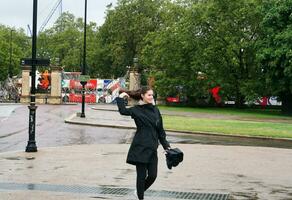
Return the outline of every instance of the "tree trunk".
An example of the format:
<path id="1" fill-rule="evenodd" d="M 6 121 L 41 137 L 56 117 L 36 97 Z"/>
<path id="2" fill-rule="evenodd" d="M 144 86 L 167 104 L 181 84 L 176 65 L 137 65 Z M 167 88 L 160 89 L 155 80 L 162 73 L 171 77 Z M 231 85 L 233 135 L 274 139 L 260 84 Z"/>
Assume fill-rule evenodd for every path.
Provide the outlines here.
<path id="1" fill-rule="evenodd" d="M 281 109 L 284 114 L 292 114 L 292 94 L 290 93 L 285 95 L 284 95 L 281 97 L 282 101 L 282 105 Z"/>
<path id="2" fill-rule="evenodd" d="M 239 93 L 237 93 L 235 103 L 236 108 L 243 108 L 244 106 L 244 96 L 243 96 Z"/>
<path id="3" fill-rule="evenodd" d="M 239 86 L 239 81 L 236 85 L 235 103 L 235 107 L 238 108 L 243 108 L 244 106 L 244 101 L 245 97 L 240 93 Z"/>

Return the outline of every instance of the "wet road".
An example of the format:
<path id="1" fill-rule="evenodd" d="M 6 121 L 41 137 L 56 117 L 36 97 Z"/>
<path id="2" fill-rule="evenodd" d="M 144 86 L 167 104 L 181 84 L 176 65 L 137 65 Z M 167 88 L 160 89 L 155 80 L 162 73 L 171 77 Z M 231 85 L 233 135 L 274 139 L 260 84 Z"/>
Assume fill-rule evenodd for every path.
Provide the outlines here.
<path id="1" fill-rule="evenodd" d="M 133 134 L 133 130 L 102 128 L 87 126 L 72 125 L 64 123 L 64 119 L 72 114 L 80 111 L 80 105 L 65 105 L 61 106 L 47 105 L 42 105 L 37 108 L 36 131 L 36 140 L 38 148 L 59 146 L 85 144 L 94 144 L 98 143 L 105 144 L 110 144 L 125 143 L 128 138 Z M 0 152 L 19 150 L 24 150 L 27 144 L 28 136 L 28 119 L 29 111 L 27 106 L 23 105 L 0 105 Z"/>
<path id="2" fill-rule="evenodd" d="M 134 131 L 132 130 L 109 128 L 86 126 L 75 125 L 64 123 L 65 118 L 75 113 L 80 112 L 81 106 L 79 105 L 40 105 L 37 110 L 36 131 L 36 140 L 38 148 L 72 145 L 81 144 L 110 144 L 129 143 L 133 135 Z M 28 115 L 29 111 L 27 105 L 10 105 L 0 104 L 0 152 L 3 152 L 19 150 L 24 150 L 27 144 L 28 136 Z M 172 143 L 203 144 L 229 145 L 242 146 L 260 146 L 267 147 L 292 148 L 292 142 L 257 139 L 252 139 L 228 137 L 203 135 L 198 134 L 194 135 L 185 134 L 175 135 L 169 131 L 168 136 L 168 140 Z M 92 109 L 89 105 L 85 109 Z"/>
<path id="3" fill-rule="evenodd" d="M 234 167 L 235 172 L 230 174 L 226 173 L 224 168 L 222 168 L 212 174 L 207 174 L 200 179 L 201 183 L 208 176 L 216 182 L 216 177 L 221 171 L 223 179 L 219 179 L 226 188 L 231 188 L 236 187 L 232 193 L 233 198 L 246 200 L 255 199 L 291 199 L 292 194 L 290 185 L 290 179 L 279 178 L 278 175 L 276 180 L 266 177 L 261 177 L 262 170 L 266 170 L 265 163 L 260 162 L 256 155 L 263 153 L 267 163 L 268 162 L 282 163 L 278 165 L 274 164 L 270 174 L 276 174 L 283 171 L 280 167 L 285 168 L 289 159 L 285 158 L 286 154 L 282 153 L 277 154 L 268 158 L 265 153 L 270 151 L 265 148 L 255 148 L 251 151 L 246 148 L 240 148 L 234 152 L 242 156 L 241 161 L 243 166 L 238 167 Z M 134 133 L 134 130 L 75 125 L 64 123 L 65 118 L 75 113 L 80 112 L 81 105 L 65 105 L 61 106 L 47 105 L 42 105 L 37 108 L 36 139 L 38 148 L 65 146 L 83 144 L 114 144 L 129 143 Z M 24 151 L 27 144 L 28 136 L 28 107 L 25 105 L 8 105 L 0 104 L 0 152 L 17 151 Z M 179 137 L 168 131 L 168 140 L 172 143 L 203 144 L 242 146 L 258 146 L 267 147 L 288 148 L 292 149 L 292 142 L 270 140 L 237 138 L 221 136 L 179 134 Z M 202 146 L 193 145 L 197 149 L 193 156 L 199 159 L 195 164 L 199 176 L 205 170 L 210 173 L 205 167 L 199 167 L 214 160 L 214 165 L 220 166 L 230 158 L 228 156 L 234 151 L 222 151 L 218 146 L 210 152 L 217 152 L 207 156 L 203 153 L 207 150 Z M 267 193 L 280 198 L 260 198 L 261 195 L 267 195 Z M 286 151 L 288 155 L 290 150 L 271 149 L 271 153 L 281 151 Z M 240 169 L 244 170 L 248 168 L 252 169 L 246 173 L 241 172 Z M 210 184 L 203 186 L 210 189 Z M 87 110 L 91 109 L 90 106 L 86 106 Z M 286 173 L 288 178 L 291 173 Z M 260 178 L 253 178 L 259 176 L 255 174 L 259 174 Z M 286 162 L 281 162 L 282 158 Z M 240 161 L 235 162 L 230 165 L 235 164 Z M 216 154 L 221 152 L 221 155 Z"/>
<path id="4" fill-rule="evenodd" d="M 292 149 L 292 139 L 291 141 L 283 140 L 274 140 L 270 139 L 252 138 L 241 137 L 219 136 L 214 135 L 198 134 L 193 135 L 189 134 L 185 134 L 181 133 L 179 137 L 169 137 L 172 141 L 176 143 L 189 144 L 203 144 L 214 145 L 235 146 L 251 146 L 264 147 L 283 148 L 288 149 Z M 169 136 L 172 133 L 168 133 Z"/>

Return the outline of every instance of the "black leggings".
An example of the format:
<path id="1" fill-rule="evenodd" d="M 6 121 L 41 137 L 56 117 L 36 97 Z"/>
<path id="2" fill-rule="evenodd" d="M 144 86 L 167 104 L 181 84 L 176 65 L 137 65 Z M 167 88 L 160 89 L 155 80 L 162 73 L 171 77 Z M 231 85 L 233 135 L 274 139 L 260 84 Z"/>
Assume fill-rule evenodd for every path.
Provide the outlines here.
<path id="1" fill-rule="evenodd" d="M 146 164 L 140 163 L 136 164 L 137 180 L 136 185 L 138 198 L 141 200 L 142 199 L 144 199 L 144 191 L 146 191 L 154 182 L 157 176 L 157 169 L 158 161 L 157 154 L 154 154 L 151 158 L 150 162 Z M 146 176 L 147 174 L 147 178 Z"/>

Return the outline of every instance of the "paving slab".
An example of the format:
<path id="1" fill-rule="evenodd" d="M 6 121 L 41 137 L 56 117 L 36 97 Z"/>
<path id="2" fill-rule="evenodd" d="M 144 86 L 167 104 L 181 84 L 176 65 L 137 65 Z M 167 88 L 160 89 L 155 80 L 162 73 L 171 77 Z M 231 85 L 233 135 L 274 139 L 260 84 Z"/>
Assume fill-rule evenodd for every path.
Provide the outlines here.
<path id="1" fill-rule="evenodd" d="M 129 144 L 102 144 L 98 145 L 82 145 L 40 149 L 37 153 L 14 152 L 0 153 L 0 197 L 7 199 L 11 198 L 16 200 L 23 199 L 23 195 L 32 190 L 31 196 L 36 199 L 92 199 L 96 198 L 113 199 L 132 199 L 128 194 L 120 196 L 109 194 L 88 194 L 82 193 L 80 188 L 95 188 L 106 187 L 115 188 L 119 187 L 131 190 L 135 189 L 135 167 L 125 163 Z M 230 199 L 292 199 L 292 149 L 287 149 L 248 147 L 189 144 L 173 144 L 185 152 L 184 162 L 170 171 L 166 166 L 163 150 L 159 148 L 159 167 L 158 178 L 150 190 L 159 192 L 164 191 L 187 193 L 197 193 L 230 194 Z M 37 191 L 39 187 L 45 185 L 50 188 L 75 188 L 78 192 L 70 192 Z M 9 184 L 23 184 L 28 185 L 27 190 L 16 189 L 12 187 L 8 188 Z M 153 197 L 149 194 L 145 199 L 179 199 L 177 198 Z"/>

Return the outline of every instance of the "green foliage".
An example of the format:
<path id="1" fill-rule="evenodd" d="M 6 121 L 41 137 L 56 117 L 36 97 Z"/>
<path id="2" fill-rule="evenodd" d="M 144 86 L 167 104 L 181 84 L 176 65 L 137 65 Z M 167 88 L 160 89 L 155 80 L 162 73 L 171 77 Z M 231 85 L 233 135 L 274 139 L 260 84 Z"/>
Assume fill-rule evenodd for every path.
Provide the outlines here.
<path id="1" fill-rule="evenodd" d="M 193 64 L 196 58 L 196 53 L 198 46 L 198 42 L 190 30 L 192 22 L 187 17 L 191 9 L 185 8 L 185 4 L 178 4 L 168 3 L 161 11 L 163 25 L 162 23 L 160 29 L 155 32 L 150 33 L 145 37 L 142 59 L 156 77 L 157 89 L 160 95 L 164 96 L 176 92 L 176 87 L 183 87 L 183 93 L 187 93 L 189 97 L 200 96 L 204 95 L 204 87 L 198 87 L 202 81 L 197 79 L 199 68 Z"/>
<path id="2" fill-rule="evenodd" d="M 38 42 L 38 55 L 41 57 L 47 57 L 51 58 L 52 64 L 59 65 L 63 66 L 65 71 L 80 71 L 83 65 L 84 29 L 84 23 L 82 18 L 75 18 L 75 16 L 67 12 L 61 15 L 52 28 L 46 30 L 39 35 Z M 93 77 L 102 77 L 104 74 L 100 70 L 105 63 L 100 59 L 101 55 L 105 51 L 100 48 L 100 40 L 98 27 L 95 23 L 91 22 L 87 24 L 86 41 L 86 68 L 88 73 Z"/>
<path id="3" fill-rule="evenodd" d="M 38 57 L 49 57 L 53 65 L 59 64 L 62 66 L 64 66 L 66 71 L 80 71 L 80 67 L 82 52 L 83 42 L 82 33 L 83 27 L 83 23 L 81 18 L 75 19 L 74 15 L 67 13 L 63 13 L 60 17 L 56 22 L 52 28 L 46 30 L 39 35 L 38 40 Z"/>
<path id="4" fill-rule="evenodd" d="M 5 80 L 8 76 L 8 70 L 10 66 L 10 41 L 11 43 L 11 67 L 12 75 L 19 75 L 20 71 L 21 71 L 20 66 L 20 59 L 26 57 L 28 57 L 30 52 L 30 44 L 29 39 L 25 36 L 24 31 L 25 30 L 20 29 L 16 30 L 12 28 L 2 25 L 0 25 L 0 81 L 1 81 Z"/>
<path id="5" fill-rule="evenodd" d="M 258 44 L 260 48 L 258 52 L 258 57 L 261 62 L 262 66 L 262 70 L 265 76 L 265 80 L 267 85 L 270 89 L 271 93 L 276 96 L 280 96 L 282 100 L 283 104 L 283 111 L 292 113 L 292 43 L 292 2 L 289 0 L 273 0 L 269 1 L 264 1 L 261 12 L 265 14 L 261 26 L 262 30 L 261 39 Z"/>
<path id="6" fill-rule="evenodd" d="M 259 76 L 260 72 L 255 56 L 256 49 L 255 44 L 258 38 L 258 28 L 261 16 L 257 8 L 259 2 L 251 0 L 247 0 L 243 1 L 239 0 L 232 1 L 228 0 L 217 1 L 213 0 L 207 1 L 183 1 L 168 4 L 165 8 L 163 21 L 164 25 L 160 30 L 147 35 L 143 55 L 145 62 L 155 71 L 159 71 L 156 77 L 163 80 L 156 81 L 165 92 L 166 83 L 170 89 L 177 85 L 182 85 L 190 98 L 206 98 L 208 95 L 208 89 L 217 85 L 221 85 L 225 98 L 232 97 L 236 97 L 239 104 L 243 104 L 243 97 L 250 95 L 247 90 Z M 204 77 L 202 81 L 201 76 L 202 73 Z"/>
<path id="7" fill-rule="evenodd" d="M 194 102 L 210 98 L 209 89 L 215 86 L 221 86 L 220 94 L 224 100 L 229 99 L 235 99 L 239 107 L 246 101 L 253 101 L 262 96 L 280 96 L 285 108 L 291 101 L 291 112 L 292 110 L 292 37 L 291 14 L 292 4 L 291 0 L 142 0 L 118 0 L 116 7 L 108 6 L 106 13 L 105 23 L 99 27 L 94 23 L 90 22 L 87 27 L 87 71 L 92 77 L 105 78 L 119 77 L 126 74 L 127 67 L 133 65 L 133 58 L 137 57 L 139 61 L 139 68 L 143 76 L 143 80 L 147 80 L 147 76 L 155 77 L 156 88 L 161 97 L 178 92 L 176 88 L 182 88 L 179 92 Z M 68 71 L 80 71 L 83 59 L 83 19 L 64 12 L 52 27 L 39 34 L 38 41 L 38 57 L 50 57 L 53 65 L 58 63 Z M 20 57 L 29 57 L 30 51 L 30 40 L 23 34 L 23 30 L 18 30 L 13 33 L 13 63 L 18 65 Z M 0 79 L 7 77 L 7 72 L 9 49 L 10 28 L 0 25 Z M 14 75 L 18 72 L 20 68 L 14 67 Z"/>
<path id="8" fill-rule="evenodd" d="M 247 85 L 257 78 L 260 74 L 255 57 L 256 48 L 255 47 L 255 43 L 258 38 L 258 25 L 261 19 L 261 15 L 256 8 L 259 4 L 259 2 L 251 0 L 233 0 L 235 1 L 226 0 L 218 1 L 212 0 L 195 6 L 194 9 L 198 9 L 197 13 L 193 12 L 195 17 L 199 19 L 197 26 L 199 36 L 200 34 L 201 47 L 198 52 L 200 59 L 197 60 L 197 64 L 201 66 L 204 73 L 206 73 L 211 86 L 220 84 L 227 97 L 234 97 L 238 106 L 242 105 L 245 96 L 249 93 L 246 89 Z"/>
<path id="9" fill-rule="evenodd" d="M 144 48 L 143 41 L 145 37 L 148 33 L 156 31 L 159 27 L 161 23 L 160 8 L 164 6 L 164 1 L 158 0 L 146 0 L 142 1 L 138 0 L 119 0 L 116 8 L 108 10 L 105 22 L 100 29 L 101 44 L 104 49 L 111 55 L 107 57 L 107 63 L 111 63 L 109 70 L 114 76 L 120 76 L 124 74 L 126 70 L 126 66 L 130 66 L 133 65 L 133 58 L 140 58 L 142 49 Z"/>

